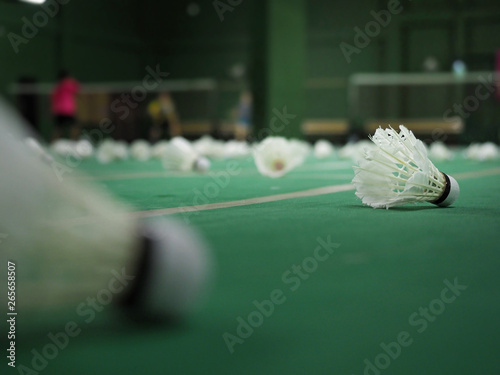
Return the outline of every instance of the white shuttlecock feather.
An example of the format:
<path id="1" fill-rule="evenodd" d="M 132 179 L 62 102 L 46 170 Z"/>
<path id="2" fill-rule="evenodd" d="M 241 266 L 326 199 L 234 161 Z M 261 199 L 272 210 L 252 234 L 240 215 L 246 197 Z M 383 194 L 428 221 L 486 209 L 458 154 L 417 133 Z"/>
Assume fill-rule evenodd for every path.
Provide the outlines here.
<path id="1" fill-rule="evenodd" d="M 385 129 L 379 128 L 371 139 L 377 148 L 366 151 L 364 158 L 359 161 L 359 167 L 354 167 L 355 176 L 352 182 L 356 188 L 356 194 L 365 204 L 375 208 L 388 208 L 409 203 L 424 202 L 429 202 L 442 206 L 450 206 L 459 196 L 459 186 L 455 179 L 439 171 L 428 158 L 425 146 L 420 140 L 416 139 L 412 132 L 405 127 L 401 125 L 399 135 L 393 128 Z"/>
<path id="2" fill-rule="evenodd" d="M 318 159 L 322 159 L 326 158 L 330 156 L 334 153 L 334 147 L 329 141 L 325 140 L 318 140 L 314 145 L 314 156 Z"/>
<path id="3" fill-rule="evenodd" d="M 94 148 L 92 144 L 89 140 L 85 139 L 80 139 L 82 140 L 77 141 L 74 146 L 75 147 L 75 151 L 78 156 L 83 159 L 87 159 L 91 157 L 94 153 Z"/>
<path id="4" fill-rule="evenodd" d="M 487 142 L 482 144 L 474 143 L 470 145 L 465 151 L 465 158 L 478 161 L 484 161 L 495 160 L 500 156 L 500 152 L 498 148 L 493 142 Z"/>
<path id="5" fill-rule="evenodd" d="M 429 156 L 432 160 L 436 160 L 440 161 L 445 160 L 449 160 L 453 159 L 453 153 L 443 142 L 437 141 L 431 144 L 429 148 L 429 153 L 428 151 Z"/>
<path id="6" fill-rule="evenodd" d="M 151 156 L 151 149 L 150 145 L 147 141 L 143 140 L 135 140 L 130 146 L 130 155 L 135 159 L 141 161 L 148 161 Z"/>
<path id="7" fill-rule="evenodd" d="M 103 164 L 106 164 L 114 160 L 115 160 L 114 146 L 114 142 L 111 140 L 104 140 L 98 147 L 96 153 L 96 157 L 99 162 Z"/>
<path id="8" fill-rule="evenodd" d="M 208 159 L 198 154 L 187 140 L 181 137 L 175 137 L 169 142 L 168 146 L 164 149 L 163 156 L 163 165 L 166 169 L 180 171 L 188 171 L 207 172 L 210 168 L 210 163 Z"/>
<path id="9" fill-rule="evenodd" d="M 350 142 L 344 145 L 338 152 L 339 157 L 345 159 L 350 159 L 356 162 L 363 157 L 364 153 L 368 150 L 374 149 L 376 147 L 373 143 L 368 140 L 361 140 L 357 142 Z"/>
<path id="10" fill-rule="evenodd" d="M 62 157 L 73 157 L 79 159 L 80 159 L 76 151 L 75 146 L 75 142 L 67 139 L 60 139 L 53 142 L 50 147 L 52 152 Z"/>
<path id="11" fill-rule="evenodd" d="M 231 140 L 231 141 L 226 142 L 224 146 L 224 157 L 228 159 L 235 158 L 241 158 L 249 155 L 251 151 L 249 145 L 244 141 Z"/>
<path id="12" fill-rule="evenodd" d="M 301 162 L 303 162 L 311 152 L 312 150 L 312 146 L 307 142 L 302 140 L 296 139 L 291 139 L 287 142 L 289 142 L 291 146 L 300 157 L 301 158 Z"/>
<path id="13" fill-rule="evenodd" d="M 165 151 L 168 146 L 169 141 L 162 140 L 153 145 L 151 149 L 151 155 L 153 158 L 160 159 L 160 161 L 163 157 Z"/>
<path id="14" fill-rule="evenodd" d="M 204 242 L 193 229 L 179 223 L 167 221 L 141 222 L 131 216 L 123 205 L 114 201 L 111 197 L 88 186 L 84 182 L 58 179 L 51 165 L 44 163 L 25 147 L 19 147 L 28 135 L 22 120 L 0 99 L 0 232 L 9 235 L 1 244 L 0 259 L 0 280 L 8 280 L 8 262 L 17 263 L 15 290 L 19 298 L 10 305 L 23 312 L 22 330 L 29 328 L 31 321 L 37 331 L 46 324 L 42 317 L 48 312 L 51 321 L 55 311 L 65 312 L 83 304 L 95 295 L 102 306 L 113 305 L 141 321 L 160 318 L 168 320 L 189 312 L 203 295 L 211 273 L 210 256 Z M 0 305 L 7 306 L 12 299 L 6 292 L 0 294 Z"/>
<path id="15" fill-rule="evenodd" d="M 127 143 L 124 141 L 115 141 L 113 144 L 113 152 L 115 159 L 120 160 L 124 160 L 128 158 L 129 156 L 129 152 Z"/>
<path id="16" fill-rule="evenodd" d="M 262 175 L 274 178 L 281 177 L 303 162 L 304 154 L 298 153 L 295 145 L 283 137 L 268 137 L 253 149 L 254 160 L 259 171 Z"/>

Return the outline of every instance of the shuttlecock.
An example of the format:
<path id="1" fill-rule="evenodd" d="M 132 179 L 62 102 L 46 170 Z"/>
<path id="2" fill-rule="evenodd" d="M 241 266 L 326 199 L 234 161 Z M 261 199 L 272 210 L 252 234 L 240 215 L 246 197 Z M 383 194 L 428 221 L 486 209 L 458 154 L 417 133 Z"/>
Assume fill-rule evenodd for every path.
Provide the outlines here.
<path id="1" fill-rule="evenodd" d="M 192 146 L 198 155 L 212 158 L 216 158 L 221 159 L 225 157 L 226 151 L 225 143 L 222 141 L 213 139 L 211 136 L 206 135 L 197 140 L 192 143 Z"/>
<path id="2" fill-rule="evenodd" d="M 329 141 L 325 140 L 319 140 L 315 143 L 314 148 L 314 154 L 317 159 L 323 159 L 328 157 L 332 155 L 334 151 L 334 147 Z"/>
<path id="3" fill-rule="evenodd" d="M 498 148 L 493 142 L 487 142 L 482 144 L 475 143 L 470 145 L 465 151 L 465 157 L 472 160 L 481 161 L 496 160 L 499 156 L 499 152 Z"/>
<path id="4" fill-rule="evenodd" d="M 74 144 L 75 153 L 81 158 L 84 159 L 90 158 L 93 154 L 94 152 L 94 148 L 91 142 L 86 139 L 83 139 L 78 141 Z"/>
<path id="5" fill-rule="evenodd" d="M 135 140 L 130 146 L 130 155 L 135 159 L 141 161 L 148 161 L 151 156 L 151 149 L 150 145 L 147 141 L 143 140 Z"/>
<path id="6" fill-rule="evenodd" d="M 251 151 L 249 145 L 244 141 L 231 140 L 231 141 L 226 142 L 224 146 L 224 157 L 229 159 L 232 158 L 239 158 L 244 157 L 249 155 Z"/>
<path id="7" fill-rule="evenodd" d="M 345 145 L 339 150 L 338 154 L 341 158 L 346 159 L 350 159 L 356 161 L 356 162 L 363 157 L 364 153 L 368 150 L 374 149 L 376 146 L 371 142 L 367 140 L 362 140 L 357 142 L 350 142 Z"/>
<path id="8" fill-rule="evenodd" d="M 74 157 L 79 159 L 79 155 L 78 157 L 75 147 L 75 142 L 72 141 L 67 139 L 61 139 L 54 141 L 51 145 L 51 151 L 56 154 L 62 157 Z"/>
<path id="9" fill-rule="evenodd" d="M 115 160 L 114 143 L 112 140 L 104 140 L 97 148 L 96 153 L 96 157 L 99 162 L 103 164 L 105 164 L 110 163 L 110 162 Z"/>
<path id="10" fill-rule="evenodd" d="M 180 171 L 188 171 L 207 172 L 210 168 L 210 161 L 206 158 L 198 154 L 187 140 L 181 137 L 175 137 L 170 141 L 163 154 L 163 165 L 166 169 Z"/>
<path id="11" fill-rule="evenodd" d="M 201 156 L 209 156 L 212 145 L 215 140 L 210 136 L 209 135 L 205 135 L 200 138 L 192 143 L 192 146 L 197 153 Z"/>
<path id="12" fill-rule="evenodd" d="M 295 139 L 291 139 L 288 141 L 290 145 L 300 157 L 301 158 L 301 162 L 305 160 L 306 157 L 310 154 L 312 150 L 312 146 L 307 142 L 302 140 Z"/>
<path id="13" fill-rule="evenodd" d="M 113 149 L 114 155 L 117 160 L 126 160 L 129 156 L 129 152 L 127 143 L 124 141 L 115 141 L 113 145 Z"/>
<path id="14" fill-rule="evenodd" d="M 151 149 L 151 156 L 154 158 L 162 160 L 160 159 L 162 159 L 166 149 L 168 146 L 168 141 L 160 141 L 153 145 L 153 146 Z"/>
<path id="15" fill-rule="evenodd" d="M 206 156 L 209 157 L 217 159 L 223 159 L 225 156 L 226 149 L 225 147 L 225 143 L 222 141 L 218 140 L 214 140 L 211 145 Z"/>
<path id="16" fill-rule="evenodd" d="M 11 267 L 9 277 L 13 280 L 13 268 L 17 265 L 14 285 L 9 289 L 19 295 L 14 304 L 12 294 L 0 293 L 1 306 L 11 305 L 11 313 L 22 312 L 23 324 L 17 327 L 24 330 L 32 322 L 39 328 L 45 327 L 42 317 L 47 313 L 64 323 L 66 319 L 53 312 L 85 308 L 91 299 L 100 306 L 93 311 L 102 311 L 108 304 L 143 321 L 180 317 L 190 312 L 204 295 L 211 273 L 210 251 L 194 228 L 168 220 L 154 221 L 141 221 L 123 205 L 81 181 L 59 180 L 53 172 L 52 167 L 44 163 L 20 145 L 27 135 L 21 119 L 0 100 L 0 231 L 9 235 L 1 244 L 0 259 L 0 280 L 7 280 L 9 263 Z"/>
<path id="17" fill-rule="evenodd" d="M 288 140 L 282 137 L 268 137 L 254 148 L 253 154 L 255 163 L 259 171 L 262 175 L 274 178 L 281 177 L 303 162 L 304 154 L 298 153 L 296 147 Z"/>
<path id="18" fill-rule="evenodd" d="M 399 135 L 393 128 L 386 129 L 378 128 L 371 140 L 377 147 L 372 150 L 368 150 L 359 162 L 359 167 L 354 167 L 355 176 L 352 182 L 356 188 L 356 195 L 361 198 L 364 204 L 377 208 L 388 208 L 409 203 L 424 202 L 429 202 L 443 207 L 451 205 L 459 196 L 459 186 L 454 178 L 439 171 L 428 158 L 425 146 L 420 140 L 416 139 L 412 132 L 400 124 L 400 131 Z"/>
<path id="19" fill-rule="evenodd" d="M 480 150 L 479 153 L 479 160 L 483 161 L 488 160 L 494 160 L 498 158 L 499 156 L 499 152 L 498 148 L 494 143 L 490 142 L 487 142 L 482 145 Z"/>
<path id="20" fill-rule="evenodd" d="M 445 160 L 451 160 L 453 157 L 453 153 L 443 142 L 437 141 L 431 144 L 429 148 L 429 156 L 432 160 L 436 160 L 440 161 Z"/>

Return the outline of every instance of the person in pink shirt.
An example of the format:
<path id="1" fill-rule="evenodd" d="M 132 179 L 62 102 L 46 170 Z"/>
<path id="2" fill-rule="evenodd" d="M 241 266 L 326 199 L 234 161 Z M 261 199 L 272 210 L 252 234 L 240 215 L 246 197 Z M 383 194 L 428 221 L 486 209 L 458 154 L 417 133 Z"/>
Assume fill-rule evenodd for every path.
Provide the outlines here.
<path id="1" fill-rule="evenodd" d="M 61 70 L 58 75 L 59 80 L 52 93 L 51 99 L 52 105 L 52 115 L 54 116 L 55 126 L 53 134 L 53 140 L 60 138 L 63 134 L 67 133 L 68 127 L 70 130 L 70 139 L 76 139 L 79 133 L 79 129 L 75 119 L 77 109 L 76 100 L 80 85 L 75 79 L 70 76 L 69 72 L 65 70 Z"/>

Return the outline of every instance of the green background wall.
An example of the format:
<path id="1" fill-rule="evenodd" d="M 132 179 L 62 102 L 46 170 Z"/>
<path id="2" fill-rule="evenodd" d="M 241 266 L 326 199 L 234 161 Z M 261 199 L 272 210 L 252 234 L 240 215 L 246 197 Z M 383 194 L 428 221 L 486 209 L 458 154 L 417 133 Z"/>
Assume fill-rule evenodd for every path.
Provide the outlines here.
<path id="1" fill-rule="evenodd" d="M 21 33 L 22 17 L 32 18 L 40 7 L 6 0 L 0 0 L 0 93 L 7 94 L 8 86 L 22 76 L 31 76 L 42 82 L 54 81 L 59 64 L 71 70 L 82 82 L 140 80 L 144 77 L 146 65 L 160 64 L 173 79 L 214 77 L 223 85 L 217 110 L 220 116 L 226 116 L 230 108 L 236 104 L 240 86 L 229 74 L 235 64 L 244 63 L 252 73 L 255 57 L 251 51 L 258 51 L 252 43 L 256 28 L 264 27 L 264 17 L 259 12 L 258 1 L 243 0 L 220 18 L 211 0 L 190 1 L 130 0 L 72 0 L 62 7 L 60 15 L 50 20 L 28 44 L 20 46 L 20 52 L 15 54 L 7 37 L 9 32 Z M 402 0 L 402 13 L 393 16 L 389 24 L 358 54 L 353 54 L 350 64 L 346 61 L 339 46 L 342 42 L 353 44 L 356 26 L 362 28 L 373 18 L 370 12 L 388 8 L 386 1 L 362 0 L 347 1 L 305 0 L 306 44 L 304 92 L 305 102 L 299 116 L 305 118 L 348 118 L 347 85 L 349 75 L 359 72 L 416 72 L 422 70 L 422 61 L 428 54 L 439 58 L 441 69 L 448 71 L 455 58 L 462 58 L 471 70 L 494 70 L 494 52 L 500 48 L 500 2 L 495 0 Z M 467 119 L 468 136 L 471 140 L 496 139 L 497 135 L 500 102 L 492 97 Z M 376 101 L 367 104 L 366 110 L 375 116 L 392 115 L 418 116 L 424 106 L 412 99 L 400 100 L 399 95 L 393 95 L 389 101 Z M 441 106 L 443 99 L 437 91 L 423 104 Z M 191 3 L 199 5 L 199 14 L 192 16 L 186 11 Z M 58 23 L 62 24 L 61 51 L 58 55 Z M 297 54 L 289 59 L 304 58 L 297 47 Z M 46 131 L 51 124 L 47 118 L 43 126 Z M 459 95 L 468 96 L 467 90 Z"/>

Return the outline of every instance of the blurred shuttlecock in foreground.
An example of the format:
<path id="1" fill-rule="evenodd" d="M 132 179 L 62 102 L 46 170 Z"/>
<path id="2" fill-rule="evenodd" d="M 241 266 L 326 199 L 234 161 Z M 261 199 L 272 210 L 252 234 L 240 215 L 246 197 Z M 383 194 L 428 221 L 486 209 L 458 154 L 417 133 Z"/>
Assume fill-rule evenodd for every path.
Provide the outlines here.
<path id="1" fill-rule="evenodd" d="M 0 279 L 7 280 L 7 264 L 17 265 L 15 292 L 18 296 L 11 308 L 22 311 L 24 328 L 30 316 L 35 324 L 43 328 L 42 316 L 58 310 L 78 309 L 93 297 L 101 312 L 106 305 L 142 319 L 165 319 L 180 317 L 192 310 L 203 296 L 211 274 L 211 263 L 208 247 L 193 228 L 169 220 L 141 221 L 123 205 L 104 193 L 86 185 L 81 181 L 58 179 L 51 165 L 43 162 L 38 154 L 18 145 L 28 136 L 20 118 L 0 100 L 0 215 L 0 233 L 8 234 L 0 252 Z M 7 292 L 0 294 L 0 303 L 7 307 L 8 296 Z"/>
<path id="2" fill-rule="evenodd" d="M 174 137 L 163 151 L 163 165 L 166 169 L 180 171 L 188 171 L 207 172 L 210 168 L 210 161 L 206 158 L 199 155 L 188 141 L 181 137 Z"/>
<path id="3" fill-rule="evenodd" d="M 255 147 L 253 155 L 257 168 L 262 175 L 275 178 L 283 176 L 291 170 L 302 163 L 305 157 L 304 153 L 297 152 L 297 147 L 293 143 L 282 137 L 268 137 Z"/>
<path id="4" fill-rule="evenodd" d="M 416 139 L 412 132 L 405 127 L 401 125 L 399 134 L 392 128 L 386 129 L 378 128 L 371 140 L 376 145 L 375 149 L 366 151 L 364 158 L 359 161 L 359 167 L 354 167 L 355 176 L 352 182 L 356 188 L 356 195 L 361 198 L 364 204 L 377 208 L 388 208 L 409 203 L 424 202 L 430 202 L 442 207 L 451 205 L 459 196 L 459 186 L 455 179 L 439 171 L 428 158 L 425 146 L 420 140 Z"/>

